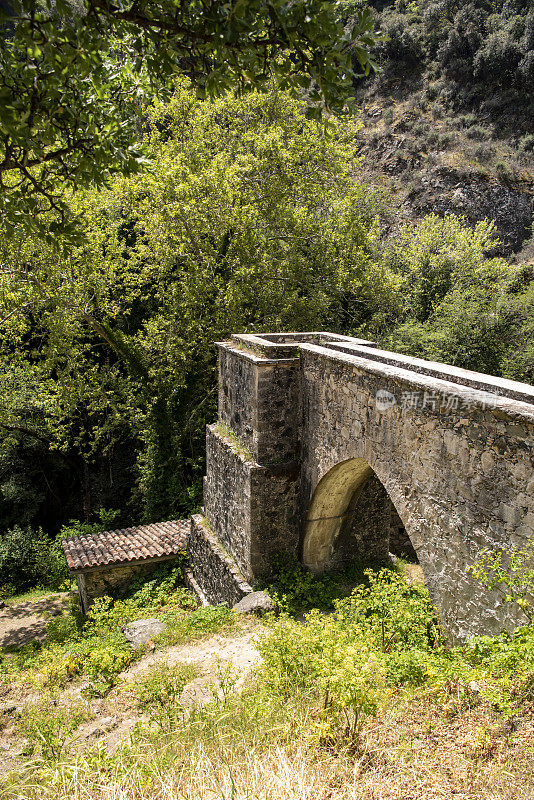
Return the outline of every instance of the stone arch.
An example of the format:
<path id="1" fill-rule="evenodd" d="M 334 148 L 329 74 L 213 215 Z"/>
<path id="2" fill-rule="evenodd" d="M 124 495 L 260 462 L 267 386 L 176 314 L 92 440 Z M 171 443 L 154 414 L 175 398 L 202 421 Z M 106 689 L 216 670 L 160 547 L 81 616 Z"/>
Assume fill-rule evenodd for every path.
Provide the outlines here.
<path id="1" fill-rule="evenodd" d="M 319 481 L 312 496 L 306 518 L 302 554 L 303 564 L 316 574 L 340 565 L 352 556 L 375 562 L 384 562 L 388 560 L 392 520 L 398 521 L 406 531 L 406 527 L 400 512 L 381 480 L 365 458 L 351 458 L 338 463 L 327 471 Z M 407 532 L 406 543 L 411 555 L 418 557 Z"/>

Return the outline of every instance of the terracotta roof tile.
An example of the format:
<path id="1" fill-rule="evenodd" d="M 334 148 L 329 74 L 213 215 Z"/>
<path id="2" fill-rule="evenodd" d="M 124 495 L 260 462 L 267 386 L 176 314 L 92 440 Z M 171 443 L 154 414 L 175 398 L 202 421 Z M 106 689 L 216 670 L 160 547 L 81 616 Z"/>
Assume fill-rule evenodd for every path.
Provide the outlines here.
<path id="1" fill-rule="evenodd" d="M 170 521 L 75 537 L 62 540 L 62 545 L 70 572 L 80 572 L 87 569 L 153 560 L 176 554 L 185 547 L 190 524 L 188 520 L 174 520 Z"/>

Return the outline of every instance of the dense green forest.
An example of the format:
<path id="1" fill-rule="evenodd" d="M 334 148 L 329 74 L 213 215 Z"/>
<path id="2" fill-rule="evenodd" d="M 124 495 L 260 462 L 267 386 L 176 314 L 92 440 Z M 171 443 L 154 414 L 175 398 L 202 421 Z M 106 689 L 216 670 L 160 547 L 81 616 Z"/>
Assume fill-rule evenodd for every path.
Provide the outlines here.
<path id="1" fill-rule="evenodd" d="M 57 546 L 48 545 L 73 518 L 87 525 L 117 525 L 185 516 L 200 506 L 205 424 L 216 416 L 216 355 L 213 343 L 239 331 L 324 329 L 372 338 L 388 348 L 534 384 L 534 288 L 532 263 L 503 255 L 495 223 L 443 210 L 399 216 L 394 184 L 378 179 L 365 113 L 310 115 L 309 80 L 303 80 L 297 93 L 284 83 L 282 67 L 265 84 L 244 93 L 224 83 L 217 96 L 199 97 L 197 74 L 166 75 L 161 93 L 151 77 L 135 95 L 126 39 L 109 47 L 105 96 L 113 85 L 108 63 L 113 63 L 122 83 L 124 124 L 137 140 L 128 168 L 94 177 L 89 168 L 90 150 L 68 176 L 61 168 L 41 173 L 45 195 L 56 181 L 62 198 L 45 206 L 37 189 L 29 207 L 23 189 L 36 176 L 21 163 L 21 189 L 14 179 L 0 234 L 1 391 L 0 396 L 0 579 L 19 588 L 62 579 Z M 353 79 L 353 93 L 360 104 L 396 94 L 413 98 L 404 120 L 405 149 L 435 146 L 426 116 L 428 103 L 475 147 L 495 148 L 478 157 L 498 173 L 498 146 L 513 148 L 516 167 L 528 171 L 533 148 L 534 14 L 528 0 L 409 2 L 370 2 L 377 27 L 387 34 L 370 47 L 379 72 Z M 344 22 L 364 7 L 359 1 L 340 4 Z M 99 157 L 104 173 L 117 152 L 108 150 Z M 403 122 L 399 105 L 389 121 Z M 343 88 L 331 78 L 331 97 Z M 520 233 L 521 248 L 532 231 Z M 99 130 L 105 119 L 89 120 Z"/>

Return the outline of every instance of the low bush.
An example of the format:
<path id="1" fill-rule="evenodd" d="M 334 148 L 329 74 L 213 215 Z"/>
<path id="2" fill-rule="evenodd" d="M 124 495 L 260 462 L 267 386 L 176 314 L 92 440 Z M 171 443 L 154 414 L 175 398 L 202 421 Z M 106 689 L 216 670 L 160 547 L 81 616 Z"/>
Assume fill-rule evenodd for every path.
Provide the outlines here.
<path id="1" fill-rule="evenodd" d="M 441 652 L 442 640 L 434 608 L 424 586 L 409 583 L 403 575 L 389 569 L 365 570 L 366 583 L 357 587 L 349 597 L 334 602 L 334 613 L 328 615 L 316 610 L 306 615 L 306 624 L 291 620 L 286 614 L 272 624 L 271 633 L 258 643 L 263 660 L 261 679 L 271 690 L 286 697 L 296 691 L 312 690 L 321 704 L 320 725 L 321 737 L 326 738 L 341 730 L 351 738 L 356 736 L 364 718 L 374 714 L 387 695 L 386 684 L 419 684 L 425 681 L 427 663 L 431 658 L 432 651 Z"/>
<path id="2" fill-rule="evenodd" d="M 477 561 L 469 570 L 486 588 L 500 594 L 504 602 L 517 606 L 524 618 L 530 625 L 534 624 L 534 542 L 530 541 L 522 547 L 513 547 L 505 550 L 501 549 L 491 550 L 486 548 L 481 553 Z"/>
<path id="3" fill-rule="evenodd" d="M 474 154 L 478 161 L 482 163 L 486 163 L 490 161 L 495 155 L 496 151 L 495 147 L 489 144 L 481 144 L 475 149 Z"/>
<path id="4" fill-rule="evenodd" d="M 522 152 L 534 152 L 534 134 L 527 134 L 520 139 L 518 145 L 518 149 Z"/>
<path id="5" fill-rule="evenodd" d="M 78 609 L 72 608 L 69 614 L 52 619 L 47 626 L 47 640 L 42 644 L 36 642 L 10 652 L 0 653 L 0 670 L 16 681 L 51 687 L 62 687 L 79 675 L 85 675 L 92 681 L 89 692 L 103 694 L 114 685 L 119 674 L 144 652 L 143 647 L 133 651 L 122 633 L 122 627 L 130 621 L 158 614 L 168 625 L 167 636 L 184 639 L 193 638 L 229 625 L 234 614 L 225 607 L 210 607 L 196 611 L 197 601 L 193 594 L 181 585 L 183 574 L 182 565 L 163 565 L 147 580 L 132 585 L 130 597 L 115 601 L 110 597 L 99 597 L 91 607 L 86 617 L 82 617 Z"/>
<path id="6" fill-rule="evenodd" d="M 81 634 L 82 622 L 79 615 L 73 610 L 69 615 L 61 615 L 52 619 L 48 624 L 46 630 L 48 643 L 64 644 L 66 642 L 73 642 L 78 640 Z"/>
<path id="7" fill-rule="evenodd" d="M 476 141 L 484 141 L 491 138 L 491 132 L 489 129 L 479 125 L 472 125 L 467 129 L 466 133 L 467 137 Z"/>
<path id="8" fill-rule="evenodd" d="M 195 610 L 165 616 L 167 627 L 157 638 L 158 643 L 163 646 L 177 645 L 198 638 L 218 632 L 229 632 L 236 627 L 236 618 L 234 612 L 224 604 L 201 607 Z"/>
<path id="9" fill-rule="evenodd" d="M 41 585 L 46 585 L 49 578 L 49 571 L 48 562 L 50 547 L 48 540 L 41 529 L 23 528 L 16 526 L 0 537 L 0 584 L 11 593 L 22 591 Z"/>
<path id="10" fill-rule="evenodd" d="M 197 671 L 192 664 L 179 663 L 171 666 L 167 664 L 159 664 L 149 672 L 138 676 L 129 688 L 134 695 L 141 709 L 148 714 L 149 718 L 164 730 L 171 731 L 183 718 L 184 709 L 181 704 L 181 695 L 186 685 L 198 675 Z"/>
<path id="11" fill-rule="evenodd" d="M 349 713 L 357 727 L 365 717 L 374 714 L 391 692 L 403 687 L 410 692 L 426 686 L 432 695 L 443 700 L 454 713 L 474 702 L 471 687 L 475 682 L 479 696 L 504 715 L 513 716 L 524 701 L 534 693 L 534 627 L 526 627 L 495 637 L 478 637 L 461 646 L 448 649 L 441 633 L 435 610 L 425 587 L 408 581 L 403 574 L 383 568 L 379 571 L 365 570 L 366 583 L 357 587 L 349 597 L 334 602 L 334 613 L 326 616 L 317 609 L 306 615 L 305 624 L 291 619 L 285 614 L 271 623 L 270 633 L 260 641 L 259 647 L 263 660 L 261 679 L 270 690 L 285 698 L 298 691 L 311 692 L 322 709 L 320 716 L 323 721 L 328 708 L 336 725 Z"/>
<path id="12" fill-rule="evenodd" d="M 101 509 L 96 523 L 88 524 L 73 520 L 63 527 L 55 539 L 50 539 L 41 528 L 22 527 L 16 526 L 0 536 L 0 583 L 5 597 L 30 589 L 40 587 L 56 591 L 63 588 L 71 588 L 70 577 L 61 544 L 61 540 L 69 537 L 87 535 L 108 529 L 120 512 Z"/>
<path id="13" fill-rule="evenodd" d="M 56 699 L 50 697 L 25 706 L 16 724 L 16 731 L 27 740 L 26 753 L 31 754 L 39 749 L 43 759 L 47 761 L 53 761 L 60 758 L 66 746 L 72 741 L 74 733 L 81 723 L 90 717 L 88 709 L 84 704 L 72 701 L 61 705 Z"/>
<path id="14" fill-rule="evenodd" d="M 354 584 L 363 580 L 363 568 L 356 563 L 346 569 L 321 575 L 316 575 L 305 569 L 295 558 L 279 557 L 273 562 L 273 578 L 263 586 L 273 599 L 279 611 L 292 615 L 298 615 L 306 611 L 317 608 L 327 611 L 333 610 L 335 600 L 349 591 Z"/>

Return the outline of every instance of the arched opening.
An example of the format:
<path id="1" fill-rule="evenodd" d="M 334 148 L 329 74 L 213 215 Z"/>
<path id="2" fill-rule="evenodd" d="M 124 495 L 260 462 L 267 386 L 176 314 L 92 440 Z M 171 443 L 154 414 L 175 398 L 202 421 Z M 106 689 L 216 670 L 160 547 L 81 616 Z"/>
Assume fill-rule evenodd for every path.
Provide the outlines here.
<path id="1" fill-rule="evenodd" d="M 307 514 L 303 547 L 303 563 L 312 571 L 318 573 L 341 568 L 356 560 L 362 563 L 388 563 L 391 554 L 404 557 L 416 564 L 417 556 L 397 510 L 383 485 L 371 467 L 365 459 L 355 458 L 340 463 L 331 469 L 319 482 L 313 495 Z"/>

